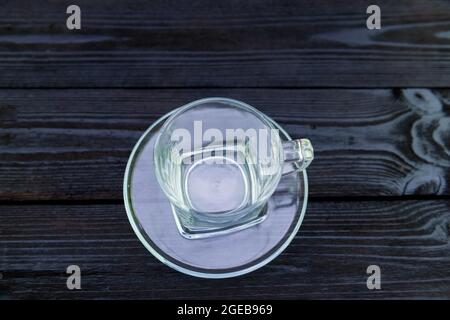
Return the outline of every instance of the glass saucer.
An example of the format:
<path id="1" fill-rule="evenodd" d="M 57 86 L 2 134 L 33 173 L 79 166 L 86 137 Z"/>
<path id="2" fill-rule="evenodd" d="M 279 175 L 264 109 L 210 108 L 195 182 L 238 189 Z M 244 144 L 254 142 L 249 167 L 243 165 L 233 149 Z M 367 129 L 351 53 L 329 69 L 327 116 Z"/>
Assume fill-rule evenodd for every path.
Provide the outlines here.
<path id="1" fill-rule="evenodd" d="M 268 216 L 263 222 L 247 229 L 228 234 L 215 237 L 200 239 L 187 239 L 179 233 L 170 203 L 161 189 L 156 179 L 153 164 L 153 154 L 154 144 L 159 131 L 164 122 L 175 110 L 163 116 L 147 129 L 135 146 L 129 158 L 125 174 L 123 188 L 125 205 L 128 218 L 135 233 L 146 248 L 158 259 L 165 264 L 178 271 L 194 276 L 206 278 L 224 278 L 238 276 L 255 270 L 270 262 L 284 250 L 298 232 L 306 210 L 308 191 L 307 175 L 305 170 L 297 174 L 282 176 L 279 185 L 267 204 Z M 291 140 L 288 134 L 274 121 L 268 118 L 280 131 L 280 137 L 285 140 Z"/>

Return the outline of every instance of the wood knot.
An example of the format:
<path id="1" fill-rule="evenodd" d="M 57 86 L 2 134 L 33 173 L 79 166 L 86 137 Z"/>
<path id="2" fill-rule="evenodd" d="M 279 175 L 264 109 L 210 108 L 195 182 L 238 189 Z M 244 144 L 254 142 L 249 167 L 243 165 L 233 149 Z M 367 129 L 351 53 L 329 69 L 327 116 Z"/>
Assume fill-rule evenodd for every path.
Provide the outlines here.
<path id="1" fill-rule="evenodd" d="M 402 89 L 402 95 L 406 102 L 414 109 L 420 113 L 427 114 L 431 114 L 438 113 L 442 111 L 442 102 L 431 90 L 427 89 Z"/>
<path id="2" fill-rule="evenodd" d="M 424 116 L 414 123 L 411 130 L 412 144 L 412 148 L 415 154 L 425 161 L 439 166 L 450 167 L 450 117 L 446 117 L 441 115 L 435 116 L 437 115 Z"/>
<path id="3" fill-rule="evenodd" d="M 450 128 L 450 116 L 446 115 L 447 108 L 443 108 L 445 104 L 442 93 L 435 93 L 428 89 L 403 89 L 401 92 L 403 98 L 411 108 L 414 111 L 420 116 L 413 124 L 411 129 L 412 147 L 413 152 L 420 158 L 428 163 L 442 167 L 450 167 L 450 131 L 447 129 Z"/>
<path id="4" fill-rule="evenodd" d="M 438 168 L 434 166 L 428 165 L 423 165 L 419 170 L 415 171 L 413 175 L 408 177 L 405 186 L 403 193 L 405 195 L 430 194 L 441 194 L 445 191 L 446 187 L 445 173 L 442 168 Z"/>

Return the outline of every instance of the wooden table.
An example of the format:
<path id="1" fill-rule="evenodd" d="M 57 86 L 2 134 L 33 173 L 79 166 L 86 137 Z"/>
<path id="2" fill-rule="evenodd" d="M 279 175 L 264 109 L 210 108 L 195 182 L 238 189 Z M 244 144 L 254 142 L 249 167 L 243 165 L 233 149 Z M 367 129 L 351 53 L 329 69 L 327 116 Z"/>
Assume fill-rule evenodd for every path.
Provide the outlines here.
<path id="1" fill-rule="evenodd" d="M 366 29 L 366 9 L 373 1 L 303 1 L 281 0 L 255 1 L 162 1 L 76 0 L 82 11 L 82 30 L 69 32 L 65 25 L 67 1 L 2 1 L 0 15 L 0 298 L 94 298 L 232 298 L 236 299 L 271 298 L 450 298 L 450 90 L 450 10 L 448 0 L 377 1 L 382 13 L 382 30 Z M 298 235 L 284 253 L 264 268 L 244 276 L 223 280 L 204 280 L 177 273 L 156 260 L 140 243 L 128 223 L 122 199 L 122 180 L 129 153 L 145 129 L 164 113 L 187 102 L 212 95 L 241 99 L 273 117 L 294 137 L 309 137 L 316 148 L 316 159 L 308 170 L 310 181 L 310 201 L 305 219 Z M 82 290 L 66 289 L 66 268 L 73 263 L 82 269 Z M 381 290 L 367 290 L 367 266 L 378 265 L 381 269 Z"/>

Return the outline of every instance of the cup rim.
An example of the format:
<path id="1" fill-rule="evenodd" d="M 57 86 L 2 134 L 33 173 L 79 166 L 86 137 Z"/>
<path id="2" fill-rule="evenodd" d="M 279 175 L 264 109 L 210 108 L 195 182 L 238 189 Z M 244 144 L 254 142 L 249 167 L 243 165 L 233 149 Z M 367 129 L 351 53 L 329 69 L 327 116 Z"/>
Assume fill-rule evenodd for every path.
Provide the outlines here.
<path id="1" fill-rule="evenodd" d="M 160 134 L 156 138 L 154 146 L 155 151 L 157 149 L 163 132 L 170 126 L 172 121 L 178 116 L 188 110 L 196 107 L 202 104 L 210 102 L 224 102 L 241 108 L 251 113 L 266 126 L 270 128 L 279 130 L 281 127 L 273 125 L 274 121 L 256 108 L 242 101 L 234 99 L 222 97 L 208 97 L 196 100 L 195 100 L 176 109 L 169 113 L 167 118 L 160 129 Z M 161 188 L 169 199 L 172 204 L 177 202 L 166 188 L 163 180 L 155 165 L 154 169 L 157 180 Z M 253 210 L 262 204 L 256 203 L 247 208 L 249 210 Z M 282 175 L 281 170 L 276 178 L 278 182 Z M 266 203 L 272 194 L 268 194 L 265 200 Z M 158 161 L 155 156 L 154 160 L 155 164 Z M 240 210 L 233 210 L 238 214 Z"/>

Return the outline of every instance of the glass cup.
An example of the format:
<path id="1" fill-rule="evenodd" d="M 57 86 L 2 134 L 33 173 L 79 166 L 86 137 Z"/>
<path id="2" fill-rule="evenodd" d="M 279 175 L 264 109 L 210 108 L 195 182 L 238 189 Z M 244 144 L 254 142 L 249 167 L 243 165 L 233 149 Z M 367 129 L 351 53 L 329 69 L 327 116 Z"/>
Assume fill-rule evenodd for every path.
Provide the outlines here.
<path id="1" fill-rule="evenodd" d="M 191 239 L 210 237 L 237 231 L 253 226 L 263 221 L 267 214 L 266 203 L 275 190 L 282 175 L 294 173 L 304 170 L 314 158 L 312 145 L 308 139 L 282 141 L 276 128 L 265 115 L 249 105 L 239 101 L 225 98 L 207 98 L 192 102 L 176 110 L 165 122 L 155 143 L 154 156 L 155 172 L 159 185 L 170 201 L 178 229 L 182 236 Z"/>

